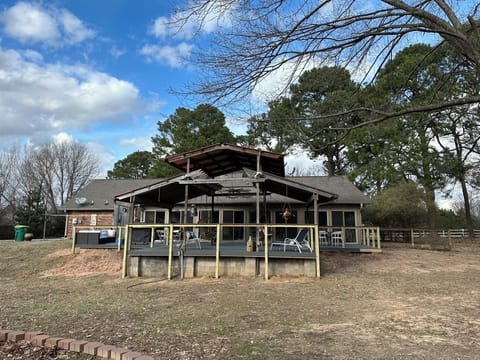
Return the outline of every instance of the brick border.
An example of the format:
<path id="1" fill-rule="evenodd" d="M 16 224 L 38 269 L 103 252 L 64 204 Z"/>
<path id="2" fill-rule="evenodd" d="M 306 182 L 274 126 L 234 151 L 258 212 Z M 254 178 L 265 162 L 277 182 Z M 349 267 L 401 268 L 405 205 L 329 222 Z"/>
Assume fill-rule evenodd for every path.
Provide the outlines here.
<path id="1" fill-rule="evenodd" d="M 52 337 L 41 332 L 35 331 L 28 332 L 0 329 L 0 341 L 4 342 L 8 341 L 17 342 L 25 341 L 31 343 L 36 346 L 53 347 L 57 347 L 64 350 L 98 356 L 104 359 L 119 360 L 154 360 L 154 358 L 140 353 L 131 351 L 127 349 L 104 344 L 97 342 L 91 342 L 80 340 L 66 338 Z"/>

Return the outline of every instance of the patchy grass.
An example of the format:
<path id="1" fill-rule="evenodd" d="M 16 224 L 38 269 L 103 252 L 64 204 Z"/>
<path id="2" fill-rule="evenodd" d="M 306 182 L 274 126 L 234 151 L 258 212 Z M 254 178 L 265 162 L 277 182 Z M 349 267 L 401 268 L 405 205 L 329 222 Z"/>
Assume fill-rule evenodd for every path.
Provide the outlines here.
<path id="1" fill-rule="evenodd" d="M 110 260 L 115 267 L 122 257 L 113 250 L 74 257 L 68 252 L 71 243 L 66 241 L 24 242 L 0 241 L 0 300 L 1 306 L 0 327 L 18 330 L 39 330 L 51 335 L 103 342 L 150 354 L 159 358 L 194 359 L 279 359 L 406 359 L 417 358 L 432 359 L 475 358 L 480 350 L 480 322 L 478 316 L 480 305 L 480 290 L 478 286 L 480 275 L 480 246 L 474 242 L 457 245 L 449 252 L 411 249 L 407 247 L 387 247 L 382 254 L 322 254 L 322 278 L 318 280 L 299 278 L 273 278 L 267 282 L 261 279 L 201 279 L 168 282 L 163 279 L 121 279 L 118 270 L 106 271 L 105 266 Z M 73 262 L 78 268 L 77 277 L 72 269 Z"/>

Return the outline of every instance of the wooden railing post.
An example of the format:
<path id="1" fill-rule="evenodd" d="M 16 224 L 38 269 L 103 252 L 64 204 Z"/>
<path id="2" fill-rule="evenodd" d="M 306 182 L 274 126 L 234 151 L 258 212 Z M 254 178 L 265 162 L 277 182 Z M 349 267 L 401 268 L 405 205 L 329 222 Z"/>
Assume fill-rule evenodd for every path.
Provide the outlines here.
<path id="1" fill-rule="evenodd" d="M 217 224 L 216 227 L 216 255 L 215 274 L 215 279 L 219 279 L 219 275 L 220 249 L 221 228 L 220 224 Z"/>
<path id="2" fill-rule="evenodd" d="M 72 229 L 73 233 L 72 234 L 72 254 L 75 254 L 76 238 L 76 226 L 74 225 Z"/>
<path id="3" fill-rule="evenodd" d="M 320 278 L 320 255 L 319 236 L 319 232 L 318 225 L 315 225 L 314 230 L 315 251 L 316 263 L 316 277 L 319 278 Z"/>
<path id="4" fill-rule="evenodd" d="M 168 252 L 167 279 L 171 281 L 172 275 L 172 270 L 173 250 L 173 226 L 171 223 L 168 228 Z"/>
<path id="5" fill-rule="evenodd" d="M 130 245 L 130 229 L 129 225 L 126 225 L 125 230 L 125 240 L 123 257 L 122 266 L 122 279 L 126 278 L 128 274 L 128 268 L 127 270 L 128 262 L 128 253 Z"/>

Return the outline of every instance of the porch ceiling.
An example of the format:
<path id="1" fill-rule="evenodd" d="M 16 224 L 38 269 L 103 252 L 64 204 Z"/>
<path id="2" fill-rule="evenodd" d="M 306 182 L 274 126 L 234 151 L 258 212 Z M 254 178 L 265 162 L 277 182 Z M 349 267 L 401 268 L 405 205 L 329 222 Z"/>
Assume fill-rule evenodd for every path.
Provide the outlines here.
<path id="1" fill-rule="evenodd" d="M 231 144 L 215 144 L 188 152 L 169 156 L 165 159 L 167 163 L 187 173 L 189 163 L 190 171 L 201 170 L 211 177 L 215 177 L 226 174 L 246 168 L 254 170 L 257 170 L 257 160 L 261 170 L 279 176 L 284 176 L 284 159 L 283 154 L 254 149 Z"/>

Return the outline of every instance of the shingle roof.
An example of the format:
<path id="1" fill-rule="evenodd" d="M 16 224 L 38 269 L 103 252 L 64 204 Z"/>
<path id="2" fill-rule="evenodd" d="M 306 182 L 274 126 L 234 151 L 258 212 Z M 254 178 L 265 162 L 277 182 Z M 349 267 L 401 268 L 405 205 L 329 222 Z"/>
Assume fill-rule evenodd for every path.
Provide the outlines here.
<path id="1" fill-rule="evenodd" d="M 344 176 L 294 176 L 292 177 L 287 177 L 295 181 L 324 190 L 325 191 L 334 193 L 338 195 L 337 199 L 333 200 L 332 203 L 337 204 L 367 204 L 371 203 L 371 199 L 365 195 L 351 182 Z"/>
<path id="2" fill-rule="evenodd" d="M 114 197 L 118 195 L 123 194 L 164 181 L 164 179 L 128 179 L 122 180 L 101 179 L 93 181 L 80 191 L 61 208 L 64 210 L 93 210 L 97 211 L 102 210 L 113 210 L 114 201 Z M 372 201 L 353 185 L 346 177 L 340 176 L 331 177 L 325 176 L 296 176 L 294 177 L 287 177 L 287 179 L 315 188 L 338 195 L 337 199 L 330 201 L 334 204 L 367 204 Z M 251 201 L 251 199 L 230 199 L 225 197 L 217 202 L 232 203 Z M 269 197 L 271 202 L 286 202 L 286 197 L 279 195 L 273 194 Z M 86 201 L 85 205 L 80 205 L 75 202 L 75 198 L 80 198 L 85 197 Z"/>
<path id="3" fill-rule="evenodd" d="M 119 194 L 123 193 L 161 181 L 160 179 L 97 179 L 91 181 L 87 186 L 82 189 L 71 199 L 62 206 L 62 210 L 93 210 L 97 211 L 102 210 L 114 210 L 114 197 Z M 86 200 L 85 204 L 81 205 L 76 203 L 75 199 L 79 199 L 80 198 L 85 198 Z"/>

